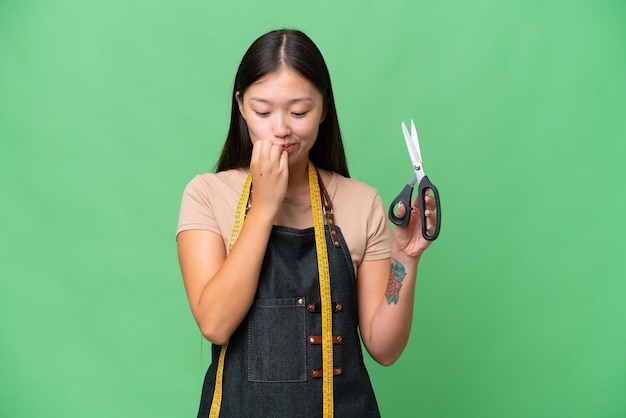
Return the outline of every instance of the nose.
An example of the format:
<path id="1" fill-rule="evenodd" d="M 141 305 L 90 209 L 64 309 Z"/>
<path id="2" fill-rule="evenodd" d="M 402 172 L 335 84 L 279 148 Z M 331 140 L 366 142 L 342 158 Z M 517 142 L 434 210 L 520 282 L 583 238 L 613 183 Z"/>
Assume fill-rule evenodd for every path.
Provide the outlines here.
<path id="1" fill-rule="evenodd" d="M 287 137 L 290 133 L 290 128 L 289 128 L 286 116 L 281 114 L 277 114 L 273 122 L 273 133 L 275 137 L 279 138 L 283 138 Z"/>

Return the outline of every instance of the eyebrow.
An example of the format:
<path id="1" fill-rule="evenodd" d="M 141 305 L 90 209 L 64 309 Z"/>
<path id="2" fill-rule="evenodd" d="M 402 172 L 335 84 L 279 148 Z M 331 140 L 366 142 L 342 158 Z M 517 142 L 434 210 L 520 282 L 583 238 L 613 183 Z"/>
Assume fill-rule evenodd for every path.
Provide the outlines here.
<path id="1" fill-rule="evenodd" d="M 300 102 L 313 102 L 313 98 L 306 96 L 304 97 L 299 97 L 289 100 L 289 104 Z M 268 100 L 263 98 L 254 96 L 250 98 L 251 101 L 255 101 L 263 103 L 271 104 L 271 101 Z"/>

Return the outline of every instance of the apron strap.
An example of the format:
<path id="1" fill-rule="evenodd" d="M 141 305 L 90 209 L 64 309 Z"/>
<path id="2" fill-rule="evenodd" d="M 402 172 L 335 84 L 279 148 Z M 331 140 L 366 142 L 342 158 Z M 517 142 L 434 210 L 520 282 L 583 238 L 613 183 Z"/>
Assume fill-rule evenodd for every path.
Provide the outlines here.
<path id="1" fill-rule="evenodd" d="M 319 188 L 321 192 L 321 199 L 323 206 L 323 212 L 327 220 L 329 227 L 333 244 L 337 248 L 341 247 L 341 244 L 337 234 L 336 227 L 334 220 L 334 214 L 331 201 L 322 181 L 321 177 L 317 172 Z"/>

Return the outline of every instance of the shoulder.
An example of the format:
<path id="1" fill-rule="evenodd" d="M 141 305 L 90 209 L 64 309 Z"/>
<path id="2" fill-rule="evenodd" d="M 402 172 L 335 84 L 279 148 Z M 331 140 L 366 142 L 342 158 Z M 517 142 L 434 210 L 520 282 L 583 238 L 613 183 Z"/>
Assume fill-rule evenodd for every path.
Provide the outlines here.
<path id="1" fill-rule="evenodd" d="M 214 173 L 199 174 L 189 181 L 184 191 L 181 204 L 177 234 L 187 229 L 197 229 L 213 231 L 225 237 L 229 237 L 242 188 L 247 176 L 247 170 L 237 169 Z"/>
<path id="2" fill-rule="evenodd" d="M 242 186 L 247 176 L 247 170 L 241 169 L 234 169 L 215 173 L 210 172 L 208 173 L 199 174 L 192 178 L 187 185 L 188 188 L 202 189 L 206 189 L 226 187 L 228 188 Z"/>
<path id="3" fill-rule="evenodd" d="M 333 206 L 336 224 L 340 227 L 345 239 L 356 268 L 364 260 L 376 260 L 390 257 L 391 240 L 391 231 L 382 199 L 376 189 L 363 182 L 351 178 L 347 178 L 335 173 L 329 173 L 327 190 Z"/>
<path id="4" fill-rule="evenodd" d="M 348 178 L 333 172 L 326 172 L 322 176 L 327 178 L 327 190 L 330 196 L 331 200 L 338 199 L 343 202 L 347 200 L 351 200 L 358 204 L 362 204 L 366 202 L 372 202 L 377 199 L 380 199 L 379 195 L 376 189 L 367 184 L 353 178 Z"/>
<path id="5" fill-rule="evenodd" d="M 361 221 L 370 222 L 373 218 L 384 217 L 384 213 L 383 202 L 377 190 L 367 184 L 352 178 L 348 178 L 336 173 L 326 172 L 328 194 L 333 206 L 333 211 L 339 218 L 351 223 Z M 322 178 L 326 177 L 323 173 Z"/>
<path id="6" fill-rule="evenodd" d="M 241 169 L 237 169 L 214 173 L 209 173 L 199 174 L 192 178 L 187 184 L 184 191 L 184 195 L 203 200 L 211 200 L 211 197 L 218 197 L 222 198 L 234 194 L 240 194 L 247 175 L 247 170 Z"/>

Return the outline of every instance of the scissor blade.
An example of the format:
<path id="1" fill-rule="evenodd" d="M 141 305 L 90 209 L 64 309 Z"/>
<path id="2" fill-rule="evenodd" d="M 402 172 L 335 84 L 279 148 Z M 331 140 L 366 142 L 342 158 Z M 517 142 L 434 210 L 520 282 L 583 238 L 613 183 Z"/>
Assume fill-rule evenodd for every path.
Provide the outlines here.
<path id="1" fill-rule="evenodd" d="M 410 157 L 412 161 L 414 172 L 418 172 L 421 171 L 422 162 L 421 161 L 421 156 L 419 152 L 419 148 L 416 148 L 415 143 L 417 139 L 416 135 L 414 136 L 410 134 L 404 122 L 402 122 L 402 127 L 407 147 Z M 412 122 L 412 130 L 415 128 Z"/>
<path id="2" fill-rule="evenodd" d="M 413 145 L 420 162 L 423 165 L 419 143 L 419 141 L 417 131 L 413 120 L 411 118 L 411 137 L 413 140 Z"/>

